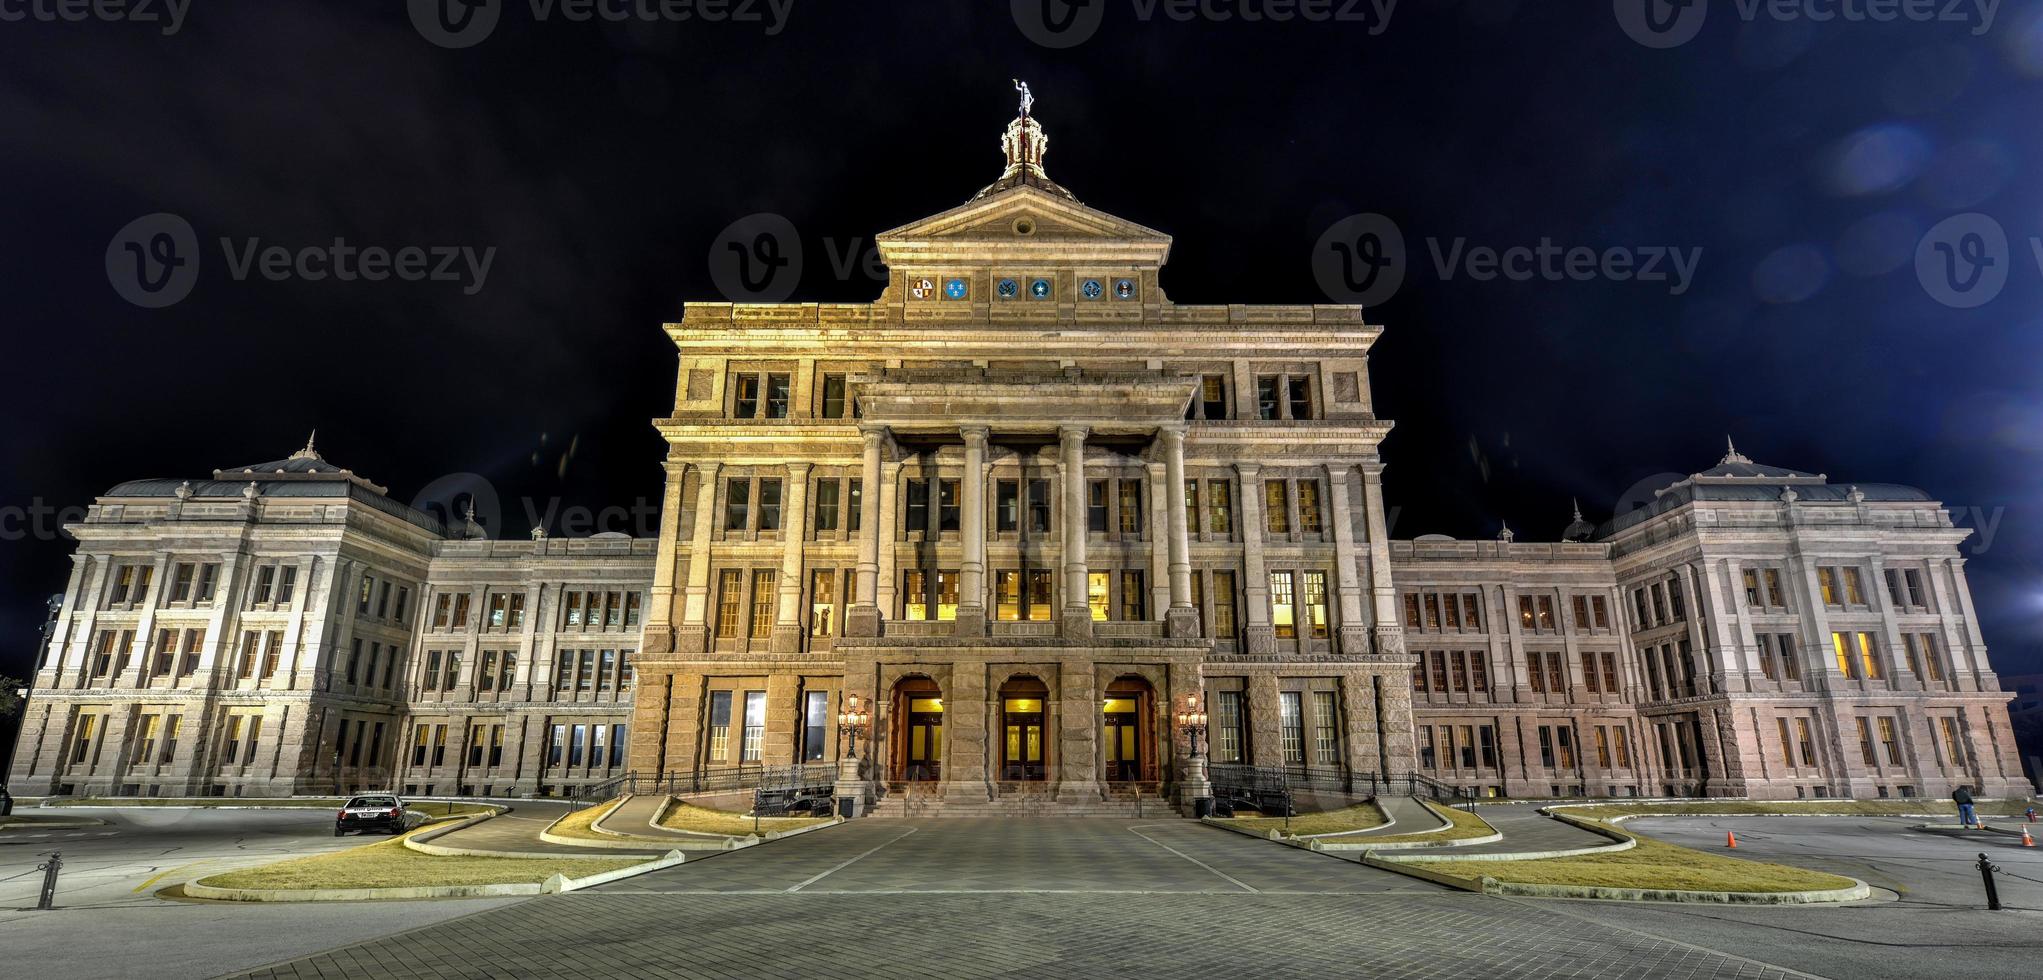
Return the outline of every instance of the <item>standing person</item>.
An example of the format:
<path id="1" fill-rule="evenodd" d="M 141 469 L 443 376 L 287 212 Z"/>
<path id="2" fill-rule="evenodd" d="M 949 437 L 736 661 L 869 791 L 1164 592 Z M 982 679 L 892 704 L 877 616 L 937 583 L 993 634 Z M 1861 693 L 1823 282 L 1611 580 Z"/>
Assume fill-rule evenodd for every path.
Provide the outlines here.
<path id="1" fill-rule="evenodd" d="M 1952 799 L 1958 806 L 1961 822 L 1961 826 L 1966 829 L 1971 829 L 1976 823 L 1973 797 L 1968 788 L 1961 785 L 1954 790 Z"/>

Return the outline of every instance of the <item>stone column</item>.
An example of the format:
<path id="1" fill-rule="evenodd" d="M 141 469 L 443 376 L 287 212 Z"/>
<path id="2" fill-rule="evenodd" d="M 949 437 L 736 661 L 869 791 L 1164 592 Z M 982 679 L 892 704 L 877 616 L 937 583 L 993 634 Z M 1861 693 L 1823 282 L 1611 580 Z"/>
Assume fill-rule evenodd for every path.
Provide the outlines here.
<path id="1" fill-rule="evenodd" d="M 1062 627 L 1066 638 L 1081 639 L 1091 638 L 1092 626 L 1087 590 L 1088 581 L 1087 546 L 1088 536 L 1086 486 L 1084 454 L 1088 430 L 1082 426 L 1066 426 L 1059 429 L 1060 447 L 1063 464 L 1063 566 L 1065 574 L 1065 596 Z"/>
<path id="2" fill-rule="evenodd" d="M 1058 802 L 1083 802 L 1100 799 L 1098 737 L 1102 724 L 1094 664 L 1089 660 L 1067 660 L 1060 666 L 1058 683 L 1051 694 L 1060 702 L 1055 722 L 1058 754 L 1055 765 Z"/>
<path id="3" fill-rule="evenodd" d="M 1259 465 L 1236 464 L 1240 485 L 1240 513 L 1243 537 L 1245 612 L 1245 652 L 1254 655 L 1273 655 L 1276 651 L 1276 642 L 1271 617 L 1268 574 L 1264 563 L 1263 542 L 1265 523 Z"/>
<path id="4" fill-rule="evenodd" d="M 1363 615 L 1361 565 L 1356 549 L 1350 502 L 1349 480 L 1353 467 L 1346 464 L 1329 464 L 1326 468 L 1329 480 L 1328 495 L 1336 552 L 1336 586 L 1338 598 L 1339 622 L 1336 634 L 1336 651 L 1346 656 L 1361 656 L 1370 653 L 1368 634 Z"/>
<path id="5" fill-rule="evenodd" d="M 962 509 L 961 532 L 963 546 L 960 573 L 960 598 L 954 628 L 958 636 L 980 636 L 986 633 L 986 516 L 985 467 L 990 431 L 986 426 L 967 426 L 960 429 L 965 441 L 965 459 L 961 485 Z"/>
<path id="6" fill-rule="evenodd" d="M 1406 652 L 1403 628 L 1397 614 L 1397 595 L 1392 580 L 1389 539 L 1381 483 L 1383 466 L 1379 461 L 1363 464 L 1364 514 L 1368 536 L 1369 568 L 1372 620 L 1376 655 L 1404 657 Z"/>
<path id="7" fill-rule="evenodd" d="M 882 535 L 881 498 L 888 490 L 881 481 L 881 457 L 885 433 L 881 428 L 863 429 L 863 459 L 861 493 L 861 533 L 858 549 L 856 601 L 846 613 L 846 635 L 853 637 L 878 637 L 881 629 L 881 618 L 878 603 L 879 554 Z"/>
<path id="8" fill-rule="evenodd" d="M 721 462 L 702 462 L 694 465 L 698 474 L 697 496 L 689 552 L 689 570 L 684 596 L 683 621 L 676 631 L 676 649 L 693 652 L 706 651 L 712 642 L 708 623 L 711 577 L 711 545 L 717 498 L 717 485 Z"/>
<path id="9" fill-rule="evenodd" d="M 1184 455 L 1186 432 L 1182 426 L 1165 427 L 1160 434 L 1164 444 L 1166 493 L 1164 500 L 1168 541 L 1168 564 L 1170 607 L 1166 617 L 1168 636 L 1172 638 L 1197 638 L 1200 632 L 1199 618 L 1192 599 L 1188 522 L 1184 499 L 1186 479 Z"/>
<path id="10" fill-rule="evenodd" d="M 804 461 L 787 464 L 787 486 L 783 499 L 781 531 L 783 546 L 782 565 L 777 584 L 777 616 L 769 641 L 769 651 L 778 654 L 798 653 L 801 648 L 804 626 L 800 608 L 803 589 L 803 553 L 808 524 L 807 487 L 812 465 Z"/>
<path id="11" fill-rule="evenodd" d="M 982 803 L 992 799 L 989 777 L 989 751 L 992 737 L 989 719 L 989 683 L 987 669 L 984 664 L 960 663 L 952 667 L 943 690 L 944 706 L 943 760 L 941 774 L 943 796 L 946 802 Z"/>

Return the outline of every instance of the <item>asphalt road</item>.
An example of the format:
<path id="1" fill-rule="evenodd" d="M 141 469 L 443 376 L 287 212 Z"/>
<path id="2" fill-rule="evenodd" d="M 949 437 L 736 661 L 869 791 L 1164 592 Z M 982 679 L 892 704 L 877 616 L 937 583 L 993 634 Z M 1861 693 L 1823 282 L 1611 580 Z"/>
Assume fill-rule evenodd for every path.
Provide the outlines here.
<path id="1" fill-rule="evenodd" d="M 0 941 L 8 974 L 51 980 L 118 976 L 209 977 L 438 922 L 517 901 L 504 899 L 309 905 L 235 905 L 166 901 L 153 897 L 158 890 L 200 876 L 289 857 L 320 853 L 377 840 L 377 836 L 332 837 L 332 810 L 238 810 L 139 808 L 36 808 L 24 815 L 90 817 L 107 821 L 106 826 L 66 829 L 19 827 L 0 829 Z M 41 875 L 34 869 L 54 849 L 64 856 L 55 911 L 34 911 Z"/>
<path id="2" fill-rule="evenodd" d="M 1926 821 L 1901 818 L 1844 818 L 1682 817 L 1628 821 L 1628 828 L 1674 843 L 1722 853 L 1727 830 L 1738 834 L 1737 856 L 1845 874 L 1899 894 L 1899 898 L 1838 908 L 1726 907 L 1575 902 L 1542 904 L 1602 923 L 1635 929 L 1827 977 L 1876 980 L 1948 976 L 2033 980 L 2043 948 L 2043 848 L 2024 849 L 2016 838 L 1957 839 L 1908 829 Z M 2006 872 L 1997 878 L 2006 912 L 1987 912 L 1975 859 L 1983 851 Z"/>

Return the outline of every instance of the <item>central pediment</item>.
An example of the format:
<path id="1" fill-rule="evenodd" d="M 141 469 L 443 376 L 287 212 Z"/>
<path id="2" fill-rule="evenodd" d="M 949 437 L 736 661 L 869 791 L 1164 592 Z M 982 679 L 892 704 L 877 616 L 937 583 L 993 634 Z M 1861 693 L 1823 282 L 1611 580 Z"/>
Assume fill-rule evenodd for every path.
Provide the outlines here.
<path id="1" fill-rule="evenodd" d="M 1108 263 L 1154 269 L 1166 263 L 1172 240 L 1167 234 L 1087 206 L 1066 197 L 1024 183 L 878 235 L 875 241 L 887 266 L 900 269 L 937 263 L 977 268 L 1018 260 L 1059 265 Z"/>

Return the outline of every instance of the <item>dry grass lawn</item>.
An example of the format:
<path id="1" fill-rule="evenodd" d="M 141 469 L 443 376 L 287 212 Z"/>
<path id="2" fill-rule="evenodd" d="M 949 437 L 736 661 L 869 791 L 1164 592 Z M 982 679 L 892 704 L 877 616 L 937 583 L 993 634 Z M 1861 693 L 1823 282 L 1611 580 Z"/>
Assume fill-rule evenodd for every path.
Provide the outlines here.
<path id="1" fill-rule="evenodd" d="M 607 815 L 622 803 L 620 799 L 583 808 L 562 818 L 549 828 L 554 835 L 578 839 L 616 841 L 620 837 L 603 834 L 593 829 L 594 823 Z"/>
<path id="2" fill-rule="evenodd" d="M 1297 836 L 1307 836 L 1361 830 L 1381 825 L 1389 819 L 1377 805 L 1367 802 L 1341 809 L 1290 817 L 1288 828 L 1284 817 L 1245 817 L 1223 818 L 1226 824 L 1259 833 L 1275 830 Z"/>
<path id="3" fill-rule="evenodd" d="M 1647 804 L 1619 803 L 1567 808 L 1564 812 L 1599 819 L 1623 816 L 1737 815 L 1784 814 L 1889 816 L 1946 815 L 1956 824 L 1957 808 L 1951 801 L 1917 798 L 1835 802 L 1813 801 L 1697 801 L 1653 805 Z M 2018 799 L 1977 803 L 1975 808 L 1980 816 L 2020 816 L 2029 804 Z"/>
<path id="4" fill-rule="evenodd" d="M 733 836 L 748 836 L 754 833 L 754 818 L 749 815 L 709 809 L 684 802 L 676 802 L 661 819 L 660 825 L 670 829 L 689 832 Z M 779 833 L 828 822 L 828 818 L 798 817 L 764 817 L 757 820 L 758 831 L 763 834 Z"/>
<path id="5" fill-rule="evenodd" d="M 1505 882 L 1629 888 L 1743 892 L 1778 892 L 1850 888 L 1850 880 L 1829 874 L 1698 851 L 1626 833 L 1638 843 L 1626 851 L 1542 860 L 1491 862 L 1428 862 L 1425 869 L 1473 880 L 1486 876 Z"/>
<path id="6" fill-rule="evenodd" d="M 201 884 L 218 887 L 277 889 L 331 889 L 539 883 L 558 872 L 574 879 L 643 862 L 636 859 L 526 859 L 437 856 L 407 849 L 400 838 L 323 855 L 294 859 L 203 878 Z"/>

